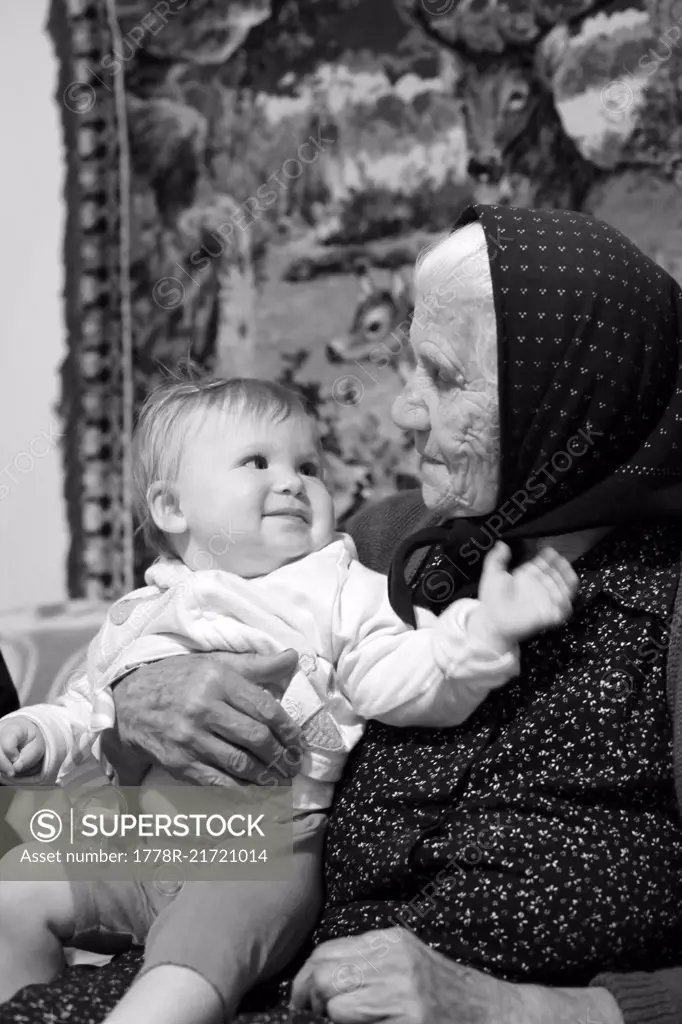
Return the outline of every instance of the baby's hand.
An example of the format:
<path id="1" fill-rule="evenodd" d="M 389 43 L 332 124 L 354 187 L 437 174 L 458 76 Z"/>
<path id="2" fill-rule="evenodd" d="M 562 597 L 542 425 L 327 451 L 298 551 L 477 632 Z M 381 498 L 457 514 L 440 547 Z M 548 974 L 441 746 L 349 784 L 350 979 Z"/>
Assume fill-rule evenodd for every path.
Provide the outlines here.
<path id="1" fill-rule="evenodd" d="M 479 589 L 481 609 L 497 632 L 508 641 L 516 642 L 565 621 L 571 615 L 573 598 L 578 586 L 578 579 L 569 562 L 550 547 L 544 548 L 530 561 L 523 564 L 510 573 L 506 570 L 510 556 L 509 547 L 498 542 L 485 559 Z"/>
<path id="2" fill-rule="evenodd" d="M 0 719 L 0 772 L 6 776 L 11 777 L 27 773 L 41 762 L 45 755 L 45 740 L 39 728 L 29 719 L 17 717 L 4 722 Z"/>

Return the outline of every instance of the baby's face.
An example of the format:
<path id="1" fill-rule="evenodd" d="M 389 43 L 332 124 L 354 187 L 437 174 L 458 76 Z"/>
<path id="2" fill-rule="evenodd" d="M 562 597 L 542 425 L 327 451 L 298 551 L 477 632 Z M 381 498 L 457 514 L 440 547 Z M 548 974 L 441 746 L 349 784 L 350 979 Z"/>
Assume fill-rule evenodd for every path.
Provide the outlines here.
<path id="1" fill-rule="evenodd" d="M 307 420 L 292 416 L 282 421 L 211 411 L 199 427 L 190 431 L 185 443 L 176 486 L 179 508 L 186 522 L 184 561 L 193 569 L 218 568 L 246 577 L 261 576 L 327 545 L 334 534 L 334 514 L 332 500 L 322 480 L 322 469 L 312 426 Z"/>

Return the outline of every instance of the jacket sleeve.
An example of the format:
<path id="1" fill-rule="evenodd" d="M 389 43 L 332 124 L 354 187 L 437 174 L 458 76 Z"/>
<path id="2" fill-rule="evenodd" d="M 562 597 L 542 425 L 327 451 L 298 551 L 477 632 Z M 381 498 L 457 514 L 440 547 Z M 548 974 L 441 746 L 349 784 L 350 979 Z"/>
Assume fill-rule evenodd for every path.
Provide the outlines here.
<path id="1" fill-rule="evenodd" d="M 682 1024 L 682 966 L 649 973 L 645 972 L 635 972 L 627 974 L 604 973 L 598 976 L 591 982 L 591 986 L 608 989 L 618 1005 L 625 1024 Z"/>
<path id="2" fill-rule="evenodd" d="M 88 677 L 95 688 L 100 689 L 111 685 L 121 676 L 142 664 L 198 649 L 178 627 L 175 607 L 183 603 L 185 592 L 179 587 L 161 591 L 156 586 L 149 586 L 133 592 L 112 606 L 102 626 L 88 647 L 87 671 Z"/>
<path id="3" fill-rule="evenodd" d="M 145 662 L 187 652 L 189 648 L 176 636 L 155 635 L 150 631 L 162 621 L 169 601 L 154 588 L 145 588 L 128 596 L 111 608 L 103 625 L 89 646 L 86 672 L 69 680 L 65 693 L 53 703 L 38 704 L 20 709 L 15 714 L 31 721 L 39 728 L 44 738 L 46 750 L 40 773 L 12 778 L 12 785 L 57 784 L 87 759 L 96 758 L 106 775 L 112 776 L 114 771 L 101 750 L 101 735 L 115 725 L 115 708 L 111 688 L 112 683 L 122 675 Z"/>
<path id="4" fill-rule="evenodd" d="M 394 725 L 415 725 L 442 727 L 461 724 L 494 688 L 504 685 L 518 670 L 518 651 L 502 645 L 489 647 L 471 637 L 467 629 L 468 618 L 478 602 L 471 600 L 455 601 L 439 618 L 423 610 L 418 613 L 419 629 L 413 630 L 404 624 L 394 612 L 388 598 L 386 578 L 353 560 L 338 595 L 332 623 L 338 686 L 358 715 Z"/>
<path id="5" fill-rule="evenodd" d="M 112 727 L 115 721 L 115 713 L 113 701 L 109 687 L 99 690 L 92 686 L 85 673 L 69 681 L 68 690 L 55 703 L 28 706 L 4 718 L 4 723 L 15 717 L 30 720 L 39 728 L 45 741 L 46 750 L 40 773 L 24 776 L 11 777 L 11 785 L 58 784 L 67 774 L 89 757 L 99 758 L 99 739 L 103 731 Z"/>

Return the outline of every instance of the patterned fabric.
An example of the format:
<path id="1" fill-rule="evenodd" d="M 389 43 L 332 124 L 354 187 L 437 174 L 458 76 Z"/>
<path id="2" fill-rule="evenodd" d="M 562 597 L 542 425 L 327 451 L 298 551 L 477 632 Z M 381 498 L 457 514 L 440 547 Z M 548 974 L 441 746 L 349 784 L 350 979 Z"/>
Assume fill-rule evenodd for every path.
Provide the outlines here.
<path id="1" fill-rule="evenodd" d="M 445 731 L 392 729 L 372 722 L 347 769 L 329 823 L 326 872 L 327 906 L 314 941 L 402 923 L 447 955 L 509 977 L 563 985 L 583 985 L 600 970 L 652 970 L 680 962 L 682 835 L 677 818 L 672 777 L 671 732 L 664 683 L 666 624 L 674 597 L 682 532 L 679 526 L 657 526 L 644 534 L 635 528 L 614 533 L 576 563 L 582 591 L 574 619 L 559 630 L 525 644 L 520 680 L 496 694 L 462 727 Z M 75 1024 L 96 1024 L 133 981 L 141 956 L 133 951 L 90 977 L 69 972 L 52 985 L 28 988 L 2 1007 L 2 1024 L 62 1020 Z M 325 1017 L 312 1013 L 290 1014 L 286 1006 L 287 983 L 282 982 L 279 1007 L 241 1014 L 238 1024 L 323 1024 Z M 429 900 L 424 897 L 424 885 L 445 869 L 445 882 Z M 265 1006 L 266 991 L 253 994 Z"/>
<path id="2" fill-rule="evenodd" d="M 214 105 L 207 76 L 212 66 L 225 75 L 225 64 L 250 28 L 270 14 L 267 2 L 249 11 L 213 0 L 174 0 L 154 7 L 136 0 L 53 0 L 49 25 L 59 64 L 58 86 L 66 160 L 65 312 L 68 353 L 63 365 L 61 413 L 64 421 L 65 493 L 71 540 L 68 562 L 68 591 L 73 598 L 112 599 L 138 585 L 151 556 L 133 530 L 129 457 L 131 432 L 136 411 L 150 389 L 189 356 L 202 368 L 228 373 L 256 370 L 250 359 L 254 340 L 255 280 L 250 230 L 239 223 L 240 202 L 220 191 L 211 158 Z M 202 80 L 191 93 L 198 106 L 187 103 L 178 83 L 196 73 Z"/>
<path id="3" fill-rule="evenodd" d="M 478 221 L 485 231 L 495 299 L 499 356 L 501 467 L 500 496 L 497 508 L 485 517 L 455 519 L 447 528 L 429 530 L 408 540 L 396 553 L 391 580 L 393 605 L 406 621 L 413 619 L 403 568 L 413 549 L 438 542 L 446 544 L 455 598 L 474 593 L 485 553 L 499 536 L 506 540 L 570 532 L 587 527 L 639 521 L 681 514 L 682 495 L 682 288 L 620 232 L 582 214 L 565 211 L 537 211 L 473 204 L 462 215 L 456 227 Z M 429 596 L 419 593 L 418 604 Z"/>
<path id="4" fill-rule="evenodd" d="M 80 0 L 54 0 L 48 24 L 60 65 L 58 89 L 67 162 L 66 185 L 67 215 L 64 253 L 66 266 L 65 310 L 68 352 L 62 368 L 62 414 L 65 432 L 64 459 L 66 505 L 71 535 L 68 563 L 68 590 L 75 597 L 102 598 L 132 586 L 132 517 L 128 492 L 132 365 L 129 330 L 127 261 L 128 257 L 125 111 L 120 102 L 120 79 L 111 88 L 95 71 L 116 43 L 117 28 L 110 4 Z"/>
<path id="5" fill-rule="evenodd" d="M 318 940 L 403 922 L 427 942 L 457 960 L 507 978 L 569 986 L 586 984 L 600 970 L 627 971 L 672 966 L 680 955 L 682 840 L 674 794 L 671 725 L 665 693 L 666 626 L 675 596 L 682 532 L 678 525 L 616 533 L 575 563 L 581 586 L 581 600 L 570 623 L 523 646 L 521 677 L 487 701 L 475 716 L 458 729 L 434 733 L 398 731 L 371 722 L 359 755 L 351 760 L 329 826 L 327 853 L 327 908 Z M 428 913 L 418 904 L 425 884 L 445 868 L 448 876 Z"/>

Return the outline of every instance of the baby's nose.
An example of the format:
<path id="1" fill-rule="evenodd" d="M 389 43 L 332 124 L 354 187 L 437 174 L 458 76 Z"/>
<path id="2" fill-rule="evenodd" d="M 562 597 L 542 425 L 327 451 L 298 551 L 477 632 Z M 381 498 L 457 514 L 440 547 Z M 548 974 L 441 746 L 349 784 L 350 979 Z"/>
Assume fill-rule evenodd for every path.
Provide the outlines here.
<path id="1" fill-rule="evenodd" d="M 295 495 L 303 493 L 304 488 L 302 479 L 298 473 L 292 471 L 283 473 L 275 483 L 275 489 L 281 493 L 289 493 Z"/>

